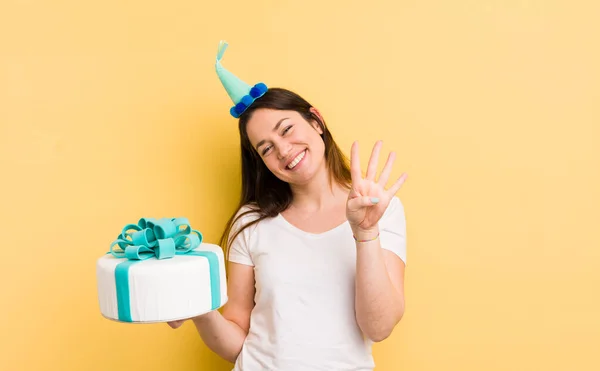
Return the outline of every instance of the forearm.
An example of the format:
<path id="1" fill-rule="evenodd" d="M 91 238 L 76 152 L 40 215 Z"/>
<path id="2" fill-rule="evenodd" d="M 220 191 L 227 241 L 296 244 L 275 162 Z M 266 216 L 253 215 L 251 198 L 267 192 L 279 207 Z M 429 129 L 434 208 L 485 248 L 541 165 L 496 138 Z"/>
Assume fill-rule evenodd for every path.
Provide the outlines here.
<path id="1" fill-rule="evenodd" d="M 404 310 L 404 299 L 394 286 L 389 276 L 379 238 L 366 242 L 356 242 L 357 253 L 355 286 L 356 286 L 355 306 L 357 322 L 364 334 L 374 341 L 380 341 L 388 337 L 395 326 L 402 317 Z M 378 235 L 378 231 L 369 231 L 355 234 L 357 240 L 370 239 Z"/>
<path id="2" fill-rule="evenodd" d="M 235 323 L 226 319 L 218 311 L 214 311 L 205 315 L 192 319 L 203 341 L 211 350 L 224 359 L 234 363 L 241 350 L 247 334 L 242 328 Z"/>

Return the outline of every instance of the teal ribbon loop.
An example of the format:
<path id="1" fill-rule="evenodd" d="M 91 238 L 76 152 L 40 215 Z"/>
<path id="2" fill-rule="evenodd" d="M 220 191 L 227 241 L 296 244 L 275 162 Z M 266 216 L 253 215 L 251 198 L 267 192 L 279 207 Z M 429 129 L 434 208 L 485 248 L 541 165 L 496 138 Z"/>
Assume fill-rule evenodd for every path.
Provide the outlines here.
<path id="1" fill-rule="evenodd" d="M 110 246 L 110 253 L 117 258 L 125 258 L 129 260 L 145 260 L 154 257 L 158 259 L 167 259 L 179 255 L 186 254 L 198 247 L 201 243 L 203 239 L 202 234 L 198 231 L 191 228 L 188 219 L 184 218 L 163 218 L 159 219 L 149 218 L 141 218 L 137 224 L 129 224 L 124 227 L 118 237 Z"/>
<path id="2" fill-rule="evenodd" d="M 155 258 L 160 260 L 172 258 L 176 255 L 201 256 L 207 259 L 210 267 L 211 302 L 211 310 L 217 309 L 221 303 L 219 264 L 217 255 L 210 251 L 193 251 L 202 243 L 203 237 L 200 232 L 191 228 L 187 218 L 163 218 L 159 219 L 149 218 L 141 218 L 137 224 L 129 224 L 124 227 L 116 240 L 110 244 L 110 254 L 117 258 L 126 258 L 124 262 L 118 264 L 115 270 L 115 279 L 119 320 L 126 322 L 132 322 L 130 299 L 129 270 L 132 265 L 151 258 Z"/>

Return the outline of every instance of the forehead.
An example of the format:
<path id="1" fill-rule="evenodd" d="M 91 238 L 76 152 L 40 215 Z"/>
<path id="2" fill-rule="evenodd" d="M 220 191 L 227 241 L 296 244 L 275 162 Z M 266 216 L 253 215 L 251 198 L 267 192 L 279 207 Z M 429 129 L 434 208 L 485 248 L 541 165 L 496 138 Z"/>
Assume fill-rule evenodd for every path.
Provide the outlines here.
<path id="1" fill-rule="evenodd" d="M 268 109 L 257 109 L 252 115 L 246 126 L 246 130 L 251 143 L 254 144 L 270 135 L 279 121 L 286 118 L 296 120 L 301 117 L 297 111 L 287 111 Z"/>

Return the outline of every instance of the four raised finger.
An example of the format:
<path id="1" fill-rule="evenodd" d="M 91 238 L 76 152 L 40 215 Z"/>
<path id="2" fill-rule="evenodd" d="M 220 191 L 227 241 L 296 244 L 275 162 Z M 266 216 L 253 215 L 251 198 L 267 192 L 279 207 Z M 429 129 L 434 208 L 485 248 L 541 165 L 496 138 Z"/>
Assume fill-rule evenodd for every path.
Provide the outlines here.
<path id="1" fill-rule="evenodd" d="M 395 152 L 391 152 L 389 155 L 385 165 L 380 176 L 378 180 L 378 184 L 383 188 L 385 189 L 385 187 L 388 181 L 392 168 L 393 163 L 395 159 Z"/>
<path id="2" fill-rule="evenodd" d="M 356 141 L 352 143 L 351 156 L 351 174 L 353 186 L 352 192 L 355 192 L 355 197 L 359 195 L 354 189 L 354 187 L 358 186 L 362 178 L 359 155 L 359 149 L 358 142 Z M 366 174 L 366 179 L 368 180 L 375 181 L 375 176 L 377 171 L 378 161 L 382 145 L 382 141 L 380 140 L 374 145 L 369 162 Z M 394 160 L 396 156 L 395 152 L 391 152 L 388 157 L 387 161 L 377 182 L 384 190 L 392 170 Z M 407 178 L 407 174 L 403 173 L 387 191 L 391 196 L 397 193 Z"/>
<path id="3" fill-rule="evenodd" d="M 402 173 L 402 174 L 390 188 L 387 192 L 392 196 L 396 194 L 400 189 L 406 180 L 407 179 L 407 175 L 406 173 Z"/>
<path id="4" fill-rule="evenodd" d="M 379 154 L 381 150 L 382 145 L 382 141 L 377 141 L 372 150 L 371 156 L 369 162 L 366 174 L 366 179 L 369 180 L 374 181 L 377 170 L 377 168 L 379 160 Z"/>
<path id="5" fill-rule="evenodd" d="M 358 185 L 362 177 L 360 163 L 358 142 L 356 141 L 352 143 L 351 152 L 351 165 L 350 163 L 351 178 L 353 185 Z"/>

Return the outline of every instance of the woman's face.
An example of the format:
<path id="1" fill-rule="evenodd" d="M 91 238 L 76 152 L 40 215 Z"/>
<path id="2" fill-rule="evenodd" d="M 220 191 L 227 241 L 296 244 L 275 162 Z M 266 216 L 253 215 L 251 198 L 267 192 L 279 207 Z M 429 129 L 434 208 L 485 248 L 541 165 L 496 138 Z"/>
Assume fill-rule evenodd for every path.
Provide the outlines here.
<path id="1" fill-rule="evenodd" d="M 323 140 L 319 135 L 324 133 L 316 122 L 308 123 L 297 111 L 286 111 L 267 109 L 257 109 L 247 124 L 246 130 L 251 144 L 271 172 L 280 179 L 291 184 L 306 184 L 324 165 L 324 154 L 325 148 Z"/>

